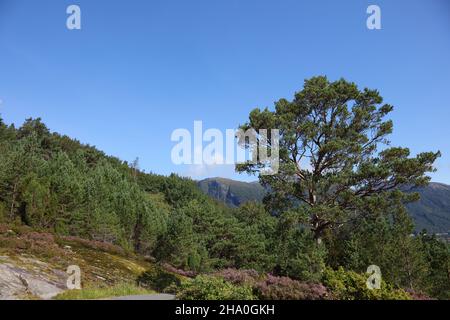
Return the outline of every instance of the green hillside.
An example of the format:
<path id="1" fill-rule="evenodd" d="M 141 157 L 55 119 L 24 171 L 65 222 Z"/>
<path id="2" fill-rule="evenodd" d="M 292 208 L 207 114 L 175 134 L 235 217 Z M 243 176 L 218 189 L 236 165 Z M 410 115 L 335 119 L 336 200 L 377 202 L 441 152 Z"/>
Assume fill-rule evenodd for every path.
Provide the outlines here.
<path id="1" fill-rule="evenodd" d="M 438 183 L 431 183 L 427 186 L 411 190 L 420 194 L 420 200 L 407 205 L 408 212 L 414 221 L 416 231 L 419 232 L 425 229 L 429 232 L 434 233 L 443 233 L 450 232 L 450 186 Z M 266 193 L 263 187 L 257 182 L 250 183 L 221 178 L 210 178 L 201 181 L 198 183 L 202 191 L 215 199 L 219 200 L 232 207 L 237 207 L 242 204 L 251 201 L 261 202 Z"/>
<path id="2" fill-rule="evenodd" d="M 167 262 L 178 268 L 202 271 L 235 266 L 264 268 L 265 261 L 259 261 L 256 257 L 264 257 L 265 245 L 265 235 L 259 230 L 246 224 L 235 217 L 233 210 L 203 194 L 193 180 L 172 175 L 167 177 L 140 171 L 136 163 L 132 164 L 107 155 L 93 147 L 59 134 L 50 132 L 41 119 L 29 119 L 19 128 L 3 123 L 0 117 L 0 224 L 20 224 L 39 230 L 47 230 L 60 236 L 72 236 L 119 245 L 128 251 L 156 257 L 160 262 Z"/>
<path id="3" fill-rule="evenodd" d="M 439 183 L 430 183 L 429 186 L 418 188 L 412 191 L 420 193 L 420 201 L 407 205 L 408 210 L 415 223 L 417 232 L 425 229 L 429 232 L 436 233 L 441 233 L 450 232 L 450 186 Z"/>
<path id="4" fill-rule="evenodd" d="M 349 223 L 317 240 L 310 229 L 304 227 L 306 216 L 301 207 L 287 210 L 274 218 L 260 202 L 265 191 L 256 183 L 244 183 L 221 179 L 213 179 L 198 183 L 176 175 L 164 176 L 143 172 L 136 161 L 131 164 L 105 154 L 94 147 L 50 131 L 40 119 L 29 119 L 20 127 L 5 124 L 0 118 L 0 261 L 0 278 L 6 283 L 17 283 L 20 292 L 27 292 L 29 283 L 38 287 L 28 298 L 47 298 L 64 289 L 64 270 L 69 263 L 79 264 L 87 274 L 87 284 L 94 287 L 79 294 L 68 293 L 60 298 L 94 297 L 146 291 L 134 286 L 148 283 L 148 290 L 169 291 L 184 299 L 404 299 L 426 296 L 449 298 L 450 290 L 445 280 L 449 255 L 446 245 L 429 235 L 410 236 L 412 225 L 402 209 L 396 207 L 383 214 L 364 217 L 356 223 Z M 367 266 L 375 262 L 383 271 L 382 289 L 376 292 L 368 290 L 365 284 Z M 10 299 L 11 287 L 0 283 L 0 298 Z M 174 277 L 158 271 L 163 266 L 173 274 L 186 277 L 185 281 L 168 281 Z M 31 282 L 23 282 L 14 275 L 17 269 Z M 41 295 L 38 288 L 52 286 L 51 292 Z M 203 192 L 218 196 L 219 202 Z M 30 269 L 21 263 L 31 263 Z"/>
<path id="5" fill-rule="evenodd" d="M 210 178 L 197 182 L 202 191 L 215 199 L 219 200 L 232 207 L 237 207 L 249 201 L 256 201 L 261 202 L 263 199 L 266 193 L 263 187 L 257 182 L 248 183 L 224 178 Z"/>

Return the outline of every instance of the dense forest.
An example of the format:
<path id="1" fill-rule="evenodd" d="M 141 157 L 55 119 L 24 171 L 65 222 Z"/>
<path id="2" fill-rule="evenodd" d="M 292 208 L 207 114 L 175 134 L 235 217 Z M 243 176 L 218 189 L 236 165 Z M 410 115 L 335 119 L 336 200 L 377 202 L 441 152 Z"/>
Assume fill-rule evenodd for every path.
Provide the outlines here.
<path id="1" fill-rule="evenodd" d="M 49 231 L 59 235 L 68 235 L 116 244 L 131 252 L 154 257 L 157 261 L 167 263 L 177 268 L 204 274 L 227 269 L 252 270 L 307 283 L 324 283 L 336 287 L 338 283 L 364 274 L 368 266 L 374 264 L 381 268 L 383 279 L 390 288 L 403 289 L 414 294 L 422 293 L 435 298 L 450 299 L 449 262 L 449 247 L 425 232 L 412 238 L 413 226 L 405 210 L 398 208 L 387 213 L 364 216 L 358 222 L 321 234 L 322 241 L 317 241 L 317 237 L 299 213 L 300 208 L 290 208 L 284 211 L 272 211 L 262 204 L 249 202 L 237 208 L 229 208 L 203 194 L 194 181 L 174 175 L 166 177 L 141 171 L 137 162 L 128 163 L 107 155 L 93 147 L 57 133 L 52 133 L 40 119 L 29 119 L 21 126 L 7 125 L 0 118 L 0 223 L 26 225 L 36 230 Z M 342 289 L 338 287 L 336 297 L 347 298 Z M 201 276 L 197 281 L 202 285 Z"/>

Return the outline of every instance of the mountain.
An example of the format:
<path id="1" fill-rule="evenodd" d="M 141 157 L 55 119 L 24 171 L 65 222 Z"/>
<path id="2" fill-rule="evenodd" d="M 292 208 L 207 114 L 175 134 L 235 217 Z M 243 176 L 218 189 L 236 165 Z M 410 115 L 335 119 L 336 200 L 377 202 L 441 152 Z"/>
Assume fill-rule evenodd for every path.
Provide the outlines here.
<path id="1" fill-rule="evenodd" d="M 251 183 L 222 178 L 210 178 L 198 182 L 198 185 L 203 192 L 215 199 L 223 202 L 231 207 L 237 207 L 246 202 L 251 201 L 262 201 L 265 194 L 265 189 L 257 182 L 251 182 Z"/>
<path id="2" fill-rule="evenodd" d="M 437 233 L 444 233 L 450 231 L 450 186 L 439 183 L 430 183 L 429 186 L 417 188 L 414 191 L 419 193 L 421 197 L 420 201 L 407 205 L 408 210 L 415 222 L 417 231 L 421 231 L 422 229 L 426 229 L 430 232 Z"/>
<path id="3" fill-rule="evenodd" d="M 450 231 L 450 186 L 439 183 L 431 183 L 427 186 L 414 189 L 413 191 L 419 193 L 421 197 L 420 201 L 407 205 L 407 208 L 416 225 L 416 231 L 420 231 L 426 228 L 429 232 L 436 233 L 445 233 Z M 221 178 L 210 178 L 198 182 L 200 189 L 213 198 L 223 202 L 231 207 L 237 207 L 246 202 L 251 201 L 262 201 L 265 194 L 265 189 L 257 182 L 250 183 Z"/>

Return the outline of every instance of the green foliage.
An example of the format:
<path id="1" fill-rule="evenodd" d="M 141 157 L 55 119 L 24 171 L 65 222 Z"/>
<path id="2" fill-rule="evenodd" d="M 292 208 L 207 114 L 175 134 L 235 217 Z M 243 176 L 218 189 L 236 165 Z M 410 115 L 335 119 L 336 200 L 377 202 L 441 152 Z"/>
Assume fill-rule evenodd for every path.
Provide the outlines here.
<path id="1" fill-rule="evenodd" d="M 114 297 L 120 297 L 136 295 L 142 295 L 151 294 L 155 292 L 144 289 L 128 283 L 122 283 L 111 287 L 105 288 L 88 288 L 80 290 L 69 290 L 62 293 L 56 296 L 53 300 L 95 300 Z"/>
<path id="2" fill-rule="evenodd" d="M 302 282 L 286 277 L 275 277 L 269 274 L 266 279 L 255 284 L 255 291 L 258 297 L 262 300 L 328 300 L 332 298 L 330 292 L 322 284 L 314 283 Z"/>
<path id="3" fill-rule="evenodd" d="M 447 233 L 450 229 L 450 202 L 446 201 L 450 198 L 450 185 L 433 182 L 426 186 L 411 189 L 411 191 L 420 194 L 420 201 L 407 204 L 407 208 L 409 213 L 414 220 L 415 226 L 415 232 L 419 232 L 425 229 L 430 233 Z"/>
<path id="4" fill-rule="evenodd" d="M 133 179 L 132 168 L 116 159 L 108 157 L 91 147 L 82 145 L 78 142 L 55 134 L 51 134 L 41 121 L 29 119 L 17 131 L 14 127 L 4 128 L 0 145 L 0 200 L 2 216 L 7 222 L 19 221 L 35 228 L 50 229 L 62 235 L 79 236 L 122 245 L 126 248 L 133 248 L 142 253 L 153 250 L 160 235 L 165 232 L 168 215 L 168 209 L 147 195 Z"/>
<path id="5" fill-rule="evenodd" d="M 368 276 L 351 271 L 346 271 L 341 267 L 335 271 L 329 268 L 326 269 L 324 273 L 323 280 L 324 284 L 331 290 L 334 299 L 345 300 L 408 300 L 412 298 L 404 291 L 400 289 L 396 289 L 382 280 L 380 289 L 368 289 L 366 283 Z"/>
<path id="6" fill-rule="evenodd" d="M 1 217 L 7 222 L 19 222 L 32 227 L 51 230 L 61 235 L 81 237 L 120 245 L 125 249 L 148 255 L 153 255 L 163 262 L 168 262 L 179 268 L 201 271 L 227 266 L 248 267 L 260 269 L 270 268 L 271 260 L 267 253 L 271 248 L 271 233 L 274 223 L 273 219 L 263 211 L 264 219 L 255 224 L 245 218 L 239 220 L 232 210 L 204 195 L 194 181 L 174 175 L 165 177 L 139 172 L 137 163 L 129 164 L 107 156 L 95 149 L 63 136 L 51 133 L 39 119 L 29 119 L 18 129 L 2 126 L 0 145 L 0 199 Z M 261 208 L 255 208 L 256 215 L 260 213 Z M 245 213 L 251 215 L 252 210 L 248 209 Z M 260 218 L 255 216 L 254 222 Z"/>
<path id="7" fill-rule="evenodd" d="M 418 196 L 397 190 L 398 185 L 424 185 L 428 180 L 424 173 L 432 170 L 432 165 L 438 154 L 426 153 L 410 159 L 408 149 L 392 148 L 376 153 L 376 147 L 392 129 L 391 122 L 382 120 L 391 110 L 391 106 L 383 105 L 378 92 L 371 90 L 359 91 L 356 86 L 342 80 L 330 84 L 323 76 L 306 81 L 304 90 L 291 102 L 280 99 L 275 112 L 254 110 L 246 127 L 282 129 L 280 174 L 261 177 L 261 182 L 270 192 L 263 205 L 251 202 L 231 209 L 205 195 L 194 180 L 173 175 L 166 177 L 139 171 L 137 160 L 131 164 L 106 155 L 93 147 L 49 131 L 39 119 L 29 119 L 19 128 L 5 125 L 0 117 L 0 222 L 14 226 L 13 232 L 27 236 L 16 237 L 8 232 L 0 234 L 0 246 L 35 252 L 41 250 L 56 256 L 61 253 L 52 236 L 65 241 L 76 238 L 78 243 L 107 251 L 111 249 L 150 256 L 179 269 L 203 272 L 226 268 L 249 269 L 291 278 L 270 276 L 274 283 L 263 283 L 264 297 L 283 297 L 283 289 L 288 288 L 288 297 L 322 298 L 321 287 L 314 285 L 321 280 L 327 263 L 334 268 L 342 266 L 351 271 L 326 271 L 325 278 L 338 297 L 346 299 L 384 299 L 401 297 L 402 293 L 387 286 L 379 292 L 365 292 L 361 286 L 362 274 L 370 263 L 379 265 L 386 280 L 394 285 L 448 299 L 448 247 L 425 235 L 411 238 L 412 226 L 403 207 L 405 202 L 416 200 Z M 252 289 L 245 284 L 233 285 L 219 277 L 200 276 L 181 285 L 180 297 L 195 299 L 253 299 Z M 143 274 L 138 280 L 149 287 L 164 291 L 180 285 L 177 277 L 156 269 Z M 292 161 L 294 146 L 310 153 L 312 171 Z M 251 190 L 229 185 L 250 198 L 256 196 Z M 45 230 L 50 237 L 42 239 L 31 230 Z M 256 172 L 258 168 L 247 165 L 238 169 Z"/>
<path id="8" fill-rule="evenodd" d="M 221 178 L 210 178 L 198 182 L 198 186 L 203 192 L 220 201 L 225 202 L 228 206 L 237 207 L 251 201 L 262 201 L 266 193 L 265 189 L 258 183 L 249 183 Z"/>
<path id="9" fill-rule="evenodd" d="M 194 230 L 193 219 L 185 214 L 184 212 L 177 210 L 170 215 L 168 222 L 167 232 L 160 238 L 159 243 L 155 251 L 156 257 L 160 260 L 169 262 L 178 268 L 190 268 L 194 270 L 198 270 L 202 268 L 201 256 L 206 254 L 202 250 L 201 243 L 198 242 L 198 235 L 195 234 Z M 200 257 L 194 261 L 190 258 L 194 255 Z"/>
<path id="10" fill-rule="evenodd" d="M 425 291 L 427 286 L 426 282 L 428 269 L 423 248 L 419 240 L 412 236 L 413 225 L 402 205 L 391 208 L 385 207 L 380 204 L 378 209 L 372 209 L 373 215 L 365 218 L 355 224 L 349 224 L 333 235 L 327 241 L 329 249 L 329 265 L 336 267 L 341 266 L 357 272 L 365 272 L 369 265 L 374 264 L 381 268 L 384 279 L 398 286 L 416 291 Z"/>
<path id="11" fill-rule="evenodd" d="M 181 282 L 180 278 L 166 271 L 159 266 L 155 266 L 155 267 L 145 272 L 138 277 L 137 282 L 139 286 L 145 288 L 155 290 L 159 292 L 165 292 L 169 294 L 170 288 L 180 286 Z"/>
<path id="12" fill-rule="evenodd" d="M 434 259 L 443 260 L 439 250 L 433 250 L 433 258 L 426 258 L 422 242 L 411 236 L 413 226 L 406 213 L 404 205 L 418 200 L 420 195 L 404 190 L 427 185 L 430 180 L 426 173 L 435 171 L 433 165 L 441 152 L 425 152 L 412 157 L 409 148 L 389 147 L 388 137 L 393 131 L 393 122 L 386 118 L 394 108 L 385 103 L 377 90 L 359 89 L 357 85 L 342 79 L 331 83 L 324 75 L 306 80 L 301 91 L 297 92 L 293 100 L 280 99 L 273 110 L 256 108 L 249 115 L 248 122 L 240 127 L 244 131 L 278 129 L 280 134 L 279 145 L 279 169 L 275 175 L 261 175 L 266 168 L 264 164 L 247 162 L 236 167 L 237 171 L 258 174 L 262 186 L 269 191 L 263 202 L 270 213 L 279 217 L 278 226 L 274 239 L 274 250 L 277 254 L 275 272 L 302 280 L 318 280 L 326 262 L 336 268 L 341 266 L 362 273 L 371 263 L 380 266 L 385 278 L 396 286 L 419 292 L 429 290 L 429 274 L 436 272 L 442 277 L 444 273 L 430 266 Z M 251 150 L 256 148 L 253 142 L 240 137 L 239 144 Z M 258 135 L 255 142 L 268 147 L 270 153 L 276 144 L 267 143 Z M 372 297 L 363 294 L 359 297 Z"/>
<path id="13" fill-rule="evenodd" d="M 307 229 L 302 226 L 303 215 L 301 209 L 294 211 L 288 211 L 284 213 L 279 217 L 278 221 L 276 243 L 275 251 L 277 254 L 276 258 L 277 264 L 277 270 L 279 274 L 306 281 L 316 281 L 320 280 L 322 272 L 325 267 L 326 250 L 325 246 L 318 244 L 315 240 L 312 233 Z"/>
<path id="14" fill-rule="evenodd" d="M 184 300 L 254 300 L 255 298 L 252 292 L 252 288 L 250 286 L 244 285 L 237 286 L 225 281 L 224 279 L 220 277 L 201 275 L 192 280 L 189 280 L 183 283 L 177 294 L 177 299 Z"/>
<path id="15" fill-rule="evenodd" d="M 426 290 L 432 297 L 443 299 L 450 299 L 450 244 L 446 244 L 440 241 L 434 236 L 427 235 L 426 233 L 422 232 L 419 236 L 418 240 L 422 244 L 421 248 L 425 253 L 425 257 L 428 268 L 428 272 L 425 276 L 424 279 L 427 285 Z"/>
<path id="16" fill-rule="evenodd" d="M 262 221 L 260 225 L 241 220 L 231 213 L 229 209 L 217 205 L 209 199 L 200 198 L 189 201 L 183 205 L 179 205 L 169 217 L 168 226 L 168 231 L 160 240 L 156 252 L 158 259 L 166 261 L 179 268 L 187 268 L 198 271 L 205 271 L 217 268 L 235 267 L 244 268 L 254 268 L 260 270 L 264 270 L 271 267 L 271 257 L 268 253 L 271 248 L 270 230 L 263 227 L 272 223 Z M 267 214 L 267 219 L 273 219 Z"/>
<path id="17" fill-rule="evenodd" d="M 256 109 L 250 113 L 248 122 L 241 127 L 242 131 L 279 129 L 280 133 L 279 150 L 279 171 L 273 175 L 260 175 L 260 183 L 270 191 L 265 202 L 273 212 L 279 213 L 303 203 L 308 214 L 308 223 L 316 238 L 321 238 L 328 230 L 337 228 L 347 221 L 357 219 L 371 213 L 367 209 L 367 204 L 380 198 L 386 201 L 390 200 L 390 192 L 402 185 L 422 186 L 431 180 L 424 174 L 434 171 L 433 164 L 440 153 L 427 152 L 410 158 L 410 151 L 406 148 L 384 148 L 393 129 L 393 122 L 385 118 L 394 109 L 391 105 L 383 104 L 383 99 L 377 90 L 360 89 L 354 84 L 342 79 L 331 83 L 324 75 L 305 80 L 303 89 L 296 93 L 292 101 L 281 99 L 275 103 L 275 111 Z M 246 163 L 237 166 L 237 171 L 257 174 L 266 168 L 260 163 Z M 250 150 L 256 146 L 242 138 L 239 143 Z M 257 136 L 256 143 L 267 145 L 263 138 Z M 405 201 L 412 199 L 401 193 Z M 269 152 L 274 147 L 269 143 Z"/>

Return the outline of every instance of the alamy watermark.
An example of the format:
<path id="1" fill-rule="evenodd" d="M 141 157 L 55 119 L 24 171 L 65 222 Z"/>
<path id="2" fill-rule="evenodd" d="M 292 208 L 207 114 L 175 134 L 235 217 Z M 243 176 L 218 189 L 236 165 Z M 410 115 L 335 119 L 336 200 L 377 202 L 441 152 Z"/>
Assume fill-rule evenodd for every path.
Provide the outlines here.
<path id="1" fill-rule="evenodd" d="M 67 282 L 66 280 L 66 285 L 67 289 L 72 290 L 80 290 L 81 288 L 81 270 L 79 266 L 75 265 L 70 265 L 72 266 L 69 266 L 66 272 L 68 275 Z"/>
<path id="2" fill-rule="evenodd" d="M 370 265 L 367 270 L 366 273 L 370 275 L 369 276 L 366 282 L 366 285 L 369 290 L 380 289 L 381 289 L 381 283 L 382 277 L 380 267 L 379 267 L 375 265 Z"/>
<path id="3" fill-rule="evenodd" d="M 67 7 L 66 12 L 69 15 L 66 21 L 66 27 L 70 30 L 80 30 L 81 28 L 81 8 L 77 5 L 71 5 Z"/>
<path id="4" fill-rule="evenodd" d="M 81 30 L 81 9 L 79 5 L 72 4 L 67 7 L 66 12 L 69 16 L 67 18 L 66 23 L 66 27 L 70 30 Z M 381 8 L 377 5 L 372 4 L 368 6 L 366 12 L 369 16 L 366 21 L 366 25 L 369 30 L 381 30 Z"/>
<path id="5" fill-rule="evenodd" d="M 381 10 L 379 6 L 377 5 L 369 5 L 366 11 L 370 16 L 367 18 L 366 25 L 369 30 L 380 30 L 381 28 Z"/>
<path id="6" fill-rule="evenodd" d="M 246 130 L 226 129 L 224 133 L 220 129 L 211 128 L 203 132 L 203 125 L 202 121 L 194 121 L 193 134 L 187 129 L 177 129 L 172 132 L 171 141 L 178 143 L 172 148 L 171 155 L 172 162 L 176 165 L 218 165 L 257 164 L 261 166 L 261 174 L 266 175 L 272 175 L 278 173 L 279 165 L 279 129 L 262 129 L 258 130 L 252 129 Z"/>

